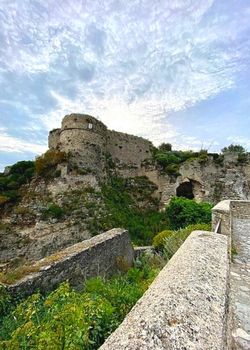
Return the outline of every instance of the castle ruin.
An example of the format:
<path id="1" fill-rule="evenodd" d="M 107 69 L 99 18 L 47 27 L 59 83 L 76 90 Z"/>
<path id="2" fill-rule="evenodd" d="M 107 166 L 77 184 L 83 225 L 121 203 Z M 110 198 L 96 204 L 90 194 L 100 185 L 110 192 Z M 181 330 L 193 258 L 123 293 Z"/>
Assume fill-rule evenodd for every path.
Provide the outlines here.
<path id="1" fill-rule="evenodd" d="M 85 171 L 94 172 L 98 177 L 102 178 L 106 176 L 107 163 L 111 160 L 118 168 L 138 170 L 141 166 L 143 161 L 152 156 L 152 152 L 153 146 L 151 142 L 140 137 L 135 136 L 107 129 L 103 123 L 90 115 L 82 114 L 70 114 L 63 118 L 61 128 L 52 130 L 49 135 L 49 149 L 62 151 L 70 154 L 72 163 L 80 169 Z"/>

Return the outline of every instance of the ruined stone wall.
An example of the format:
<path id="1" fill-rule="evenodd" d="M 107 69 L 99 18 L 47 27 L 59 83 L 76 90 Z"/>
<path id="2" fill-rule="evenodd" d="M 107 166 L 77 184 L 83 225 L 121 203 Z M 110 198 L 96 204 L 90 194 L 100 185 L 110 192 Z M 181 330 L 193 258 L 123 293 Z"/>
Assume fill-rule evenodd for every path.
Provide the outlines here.
<path id="1" fill-rule="evenodd" d="M 105 125 L 93 117 L 86 115 L 71 114 L 64 117 L 60 134 L 60 150 L 70 154 L 70 158 L 71 162 L 76 164 L 79 168 L 98 173 L 96 175 L 102 176 L 105 171 L 106 151 L 106 131 L 107 129 Z"/>
<path id="2" fill-rule="evenodd" d="M 229 264 L 227 252 L 227 236 L 201 231 L 197 231 L 192 233 L 165 267 L 115 332 L 109 337 L 100 350 L 167 349 L 171 350 L 188 349 L 209 349 L 218 350 L 227 349 L 227 319 L 228 285 Z"/>
<path id="3" fill-rule="evenodd" d="M 93 131 L 88 131 L 77 129 L 73 129 L 69 130 L 63 130 L 60 135 L 61 150 L 67 153 L 70 152 L 71 157 L 70 158 L 71 163 L 75 164 L 81 169 L 85 169 L 90 172 L 97 172 L 100 176 L 104 171 L 105 165 L 106 145 L 106 141 L 104 137 L 98 134 Z"/>
<path id="4" fill-rule="evenodd" d="M 145 139 L 131 135 L 114 131 L 107 131 L 107 152 L 110 154 L 118 169 L 123 170 L 131 170 L 131 173 L 133 173 L 133 169 L 137 169 L 141 167 L 142 162 L 149 158 L 151 158 L 152 154 L 152 150 L 153 146 L 151 142 Z M 129 176 L 130 172 L 127 172 L 127 176 Z"/>
<path id="5" fill-rule="evenodd" d="M 48 139 L 48 143 L 49 149 L 50 149 L 54 150 L 59 149 L 60 145 L 60 135 L 61 129 L 52 129 L 54 130 L 50 131 Z"/>
<path id="6" fill-rule="evenodd" d="M 63 281 L 68 280 L 73 287 L 82 287 L 86 279 L 95 276 L 102 276 L 106 277 L 132 266 L 134 256 L 134 252 L 127 230 L 117 228 L 106 232 L 90 239 L 74 245 L 56 253 L 55 255 L 49 256 L 37 262 L 33 265 L 33 269 L 38 271 L 27 276 L 13 285 L 7 286 L 11 294 L 17 294 L 25 296 L 30 295 L 39 289 L 42 292 L 46 292 L 55 288 Z"/>
<path id="7" fill-rule="evenodd" d="M 143 161 L 151 157 L 151 153 L 153 146 L 151 142 L 139 137 L 118 132 L 108 130 L 104 124 L 95 118 L 88 115 L 74 114 L 64 116 L 61 129 L 57 129 L 50 132 L 49 139 L 49 149 L 58 149 L 69 154 L 71 163 L 75 163 L 79 168 L 91 171 L 96 172 L 99 177 L 105 176 L 106 167 L 111 159 L 114 162 L 117 172 L 126 177 L 138 176 L 138 170 L 141 166 Z"/>

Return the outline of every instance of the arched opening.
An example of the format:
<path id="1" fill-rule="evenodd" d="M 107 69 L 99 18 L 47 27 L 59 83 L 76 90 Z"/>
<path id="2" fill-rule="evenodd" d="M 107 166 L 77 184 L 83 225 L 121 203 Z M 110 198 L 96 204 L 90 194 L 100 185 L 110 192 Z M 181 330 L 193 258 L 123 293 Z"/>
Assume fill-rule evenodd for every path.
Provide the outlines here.
<path id="1" fill-rule="evenodd" d="M 177 187 L 176 192 L 177 197 L 184 197 L 189 199 L 193 199 L 194 198 L 193 187 L 193 183 L 190 181 L 186 181 L 182 183 Z"/>

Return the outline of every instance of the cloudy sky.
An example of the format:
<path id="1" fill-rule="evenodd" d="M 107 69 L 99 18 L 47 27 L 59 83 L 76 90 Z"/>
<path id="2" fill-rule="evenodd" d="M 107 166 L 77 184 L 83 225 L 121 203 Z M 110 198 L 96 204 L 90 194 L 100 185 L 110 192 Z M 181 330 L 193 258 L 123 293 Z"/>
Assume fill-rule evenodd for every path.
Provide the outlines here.
<path id="1" fill-rule="evenodd" d="M 208 148 L 211 152 L 231 143 L 239 143 L 250 149 L 250 0 L 45 0 L 0 0 L 0 169 L 19 160 L 30 159 L 46 150 L 48 130 L 59 126 L 64 114 L 75 112 L 92 114 L 104 122 L 109 128 L 145 137 L 151 140 L 157 145 L 163 141 L 172 143 L 177 148 L 193 149 Z"/>

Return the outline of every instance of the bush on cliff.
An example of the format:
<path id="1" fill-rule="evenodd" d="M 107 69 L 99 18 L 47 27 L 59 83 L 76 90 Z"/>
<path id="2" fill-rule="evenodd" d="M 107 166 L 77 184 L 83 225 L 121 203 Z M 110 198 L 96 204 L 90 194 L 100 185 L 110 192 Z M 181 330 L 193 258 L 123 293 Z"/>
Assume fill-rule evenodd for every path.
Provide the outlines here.
<path id="1" fill-rule="evenodd" d="M 65 152 L 48 150 L 45 154 L 36 158 L 35 165 L 36 174 L 39 176 L 43 177 L 46 179 L 52 178 L 57 176 L 57 170 L 56 172 L 57 165 L 66 161 L 67 161 L 67 155 Z"/>
<path id="2" fill-rule="evenodd" d="M 161 169 L 169 175 L 175 176 L 176 177 L 180 175 L 179 172 L 179 168 L 181 164 L 188 160 L 197 160 L 201 163 L 207 162 L 208 156 L 207 150 L 200 150 L 199 152 L 187 151 L 183 151 L 171 150 L 170 148 L 163 146 L 165 145 L 164 143 L 162 148 L 160 145 L 159 149 L 155 149 L 153 157 L 156 162 L 160 167 Z"/>
<path id="3" fill-rule="evenodd" d="M 0 206 L 5 204 L 9 202 L 14 203 L 19 199 L 20 195 L 20 189 L 22 185 L 29 183 L 34 175 L 35 171 L 34 162 L 32 161 L 20 161 L 10 167 L 9 171 L 5 174 L 0 172 Z"/>
<path id="4" fill-rule="evenodd" d="M 245 154 L 247 151 L 244 147 L 238 144 L 232 144 L 226 147 L 222 148 L 221 152 L 224 153 L 228 153 L 226 152 L 232 153 Z"/>
<path id="5" fill-rule="evenodd" d="M 176 230 L 187 226 L 191 224 L 205 223 L 208 224 L 211 222 L 211 211 L 212 205 L 206 202 L 198 203 L 193 200 L 188 199 L 180 197 L 173 197 L 170 202 L 166 209 L 166 215 L 169 225 L 170 230 Z"/>
<path id="6" fill-rule="evenodd" d="M 53 203 L 49 205 L 48 208 L 44 210 L 42 217 L 43 220 L 45 220 L 49 218 L 54 218 L 59 219 L 63 217 L 64 213 L 64 212 L 63 208 L 62 208 L 56 204 Z"/>

